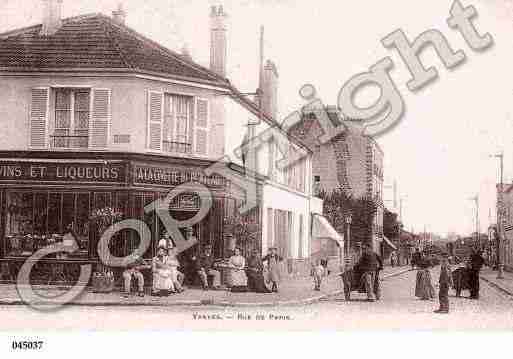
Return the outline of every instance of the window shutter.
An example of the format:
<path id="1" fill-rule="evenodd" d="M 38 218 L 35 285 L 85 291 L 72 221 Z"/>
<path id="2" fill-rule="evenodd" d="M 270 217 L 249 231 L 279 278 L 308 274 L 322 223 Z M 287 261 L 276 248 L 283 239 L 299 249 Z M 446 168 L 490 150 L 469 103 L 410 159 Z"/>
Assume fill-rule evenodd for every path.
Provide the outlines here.
<path id="1" fill-rule="evenodd" d="M 99 89 L 97 88 L 92 90 L 92 121 L 90 121 L 90 146 L 93 148 L 105 148 L 108 146 L 109 130 L 111 114 L 110 108 L 111 102 L 111 93 L 109 89 Z"/>
<path id="2" fill-rule="evenodd" d="M 196 98 L 196 112 L 194 137 L 195 149 L 195 153 L 199 155 L 205 156 L 208 154 L 209 136 L 209 103 L 207 99 L 202 99 Z"/>
<path id="3" fill-rule="evenodd" d="M 31 92 L 30 124 L 30 148 L 46 148 L 47 125 L 49 102 L 49 88 L 34 88 Z"/>
<path id="4" fill-rule="evenodd" d="M 163 114 L 164 97 L 162 92 L 148 91 L 148 135 L 147 144 L 149 149 L 155 151 L 162 151 Z"/>
<path id="5" fill-rule="evenodd" d="M 174 137 L 174 116 L 175 114 L 173 97 L 168 95 L 164 97 L 164 111 L 163 134 L 163 139 L 167 141 L 173 141 Z"/>

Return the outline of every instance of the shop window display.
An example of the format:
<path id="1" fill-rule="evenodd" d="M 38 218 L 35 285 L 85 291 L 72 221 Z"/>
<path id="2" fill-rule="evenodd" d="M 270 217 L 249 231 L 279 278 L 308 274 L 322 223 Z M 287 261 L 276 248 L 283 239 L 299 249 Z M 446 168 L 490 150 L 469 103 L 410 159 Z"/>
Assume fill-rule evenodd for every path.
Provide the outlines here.
<path id="1" fill-rule="evenodd" d="M 89 242 L 90 193 L 61 192 L 36 192 L 12 191 L 7 193 L 6 224 L 5 232 L 7 256 L 29 256 L 38 250 L 48 245 L 61 242 L 66 234 L 71 233 L 77 242 L 79 249 L 68 257 L 73 258 L 82 258 L 88 256 Z"/>

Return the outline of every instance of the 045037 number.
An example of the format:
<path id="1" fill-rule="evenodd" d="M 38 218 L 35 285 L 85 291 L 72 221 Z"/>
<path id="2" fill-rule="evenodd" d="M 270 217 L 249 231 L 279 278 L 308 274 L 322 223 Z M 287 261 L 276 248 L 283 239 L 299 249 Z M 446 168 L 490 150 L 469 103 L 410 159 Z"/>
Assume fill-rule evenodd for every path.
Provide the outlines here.
<path id="1" fill-rule="evenodd" d="M 12 344 L 12 349 L 15 350 L 41 350 L 43 346 L 43 341 L 13 341 Z"/>

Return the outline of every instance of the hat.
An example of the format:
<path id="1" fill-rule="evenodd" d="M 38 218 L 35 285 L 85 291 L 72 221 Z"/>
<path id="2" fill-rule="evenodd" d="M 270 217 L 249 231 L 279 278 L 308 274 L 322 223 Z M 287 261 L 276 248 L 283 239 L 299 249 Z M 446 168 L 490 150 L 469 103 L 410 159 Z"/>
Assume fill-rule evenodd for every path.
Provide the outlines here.
<path id="1" fill-rule="evenodd" d="M 173 242 L 167 239 L 163 238 L 159 240 L 158 245 L 159 248 L 169 249 L 174 247 Z"/>

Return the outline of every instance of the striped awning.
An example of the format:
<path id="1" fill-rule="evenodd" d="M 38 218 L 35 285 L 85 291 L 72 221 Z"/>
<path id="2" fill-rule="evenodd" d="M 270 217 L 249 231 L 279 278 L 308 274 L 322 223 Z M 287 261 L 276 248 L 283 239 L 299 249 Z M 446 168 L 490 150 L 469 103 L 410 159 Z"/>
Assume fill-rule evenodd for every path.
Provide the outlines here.
<path id="1" fill-rule="evenodd" d="M 397 247 L 385 236 L 383 236 L 384 241 L 383 242 L 385 243 L 394 250 L 397 250 Z"/>
<path id="2" fill-rule="evenodd" d="M 330 239 L 336 241 L 342 249 L 344 245 L 344 239 L 331 225 L 327 219 L 323 216 L 318 214 L 314 214 L 312 222 L 312 235 L 313 239 Z"/>

